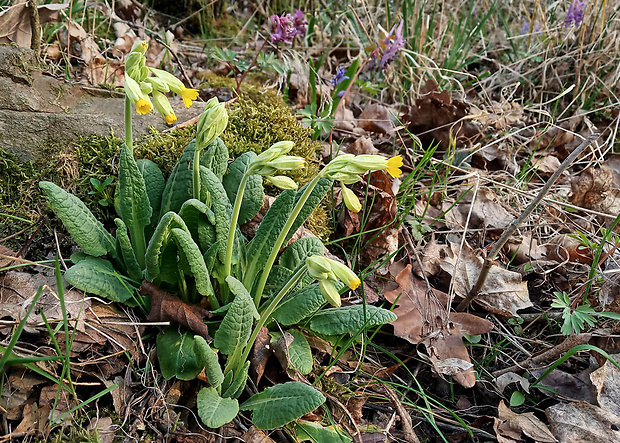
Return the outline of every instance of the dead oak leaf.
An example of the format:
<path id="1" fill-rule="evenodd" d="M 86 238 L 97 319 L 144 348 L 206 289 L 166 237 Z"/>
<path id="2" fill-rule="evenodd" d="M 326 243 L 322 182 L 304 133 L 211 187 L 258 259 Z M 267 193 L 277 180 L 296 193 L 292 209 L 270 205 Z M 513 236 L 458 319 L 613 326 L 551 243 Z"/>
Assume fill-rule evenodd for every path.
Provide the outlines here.
<path id="1" fill-rule="evenodd" d="M 474 301 L 488 311 L 500 315 L 514 317 L 518 316 L 517 311 L 532 306 L 526 282 L 522 282 L 521 274 L 504 269 L 494 264 L 491 269 L 479 295 Z M 465 297 L 476 282 L 481 271 L 484 260 L 476 255 L 470 246 L 465 241 L 459 257 L 459 243 L 450 243 L 450 248 L 446 257 L 440 264 L 441 268 L 453 277 L 454 292 L 461 297 Z"/>
<path id="2" fill-rule="evenodd" d="M 545 410 L 551 431 L 560 443 L 571 443 L 575 442 L 588 443 L 608 443 L 616 441 L 620 441 L 620 430 L 618 426 L 620 422 L 620 417 L 613 412 L 586 402 L 580 401 L 568 403 L 560 403 L 550 407 Z"/>
<path id="3" fill-rule="evenodd" d="M 517 414 L 512 411 L 501 401 L 498 407 L 498 417 L 495 421 L 494 427 L 499 443 L 513 443 L 522 441 L 521 433 L 536 441 L 542 443 L 556 443 L 557 440 L 546 425 L 541 421 L 532 413 Z"/>
<path id="4" fill-rule="evenodd" d="M 488 320 L 466 313 L 446 313 L 446 307 L 448 300 L 447 294 L 437 290 L 428 291 L 425 283 L 412 274 L 411 265 L 407 265 L 395 278 L 400 287 L 385 294 L 386 299 L 398 305 L 394 311 L 398 318 L 392 324 L 394 328 L 394 334 L 414 344 L 424 344 L 434 368 L 439 373 L 453 376 L 457 382 L 466 387 L 473 387 L 476 381 L 475 374 L 466 348 L 463 342 L 463 334 L 476 335 L 488 332 L 493 328 L 493 324 Z"/>
<path id="5" fill-rule="evenodd" d="M 504 229 L 516 218 L 506 210 L 502 205 L 498 196 L 492 189 L 483 187 L 479 189 L 474 198 L 474 193 L 470 191 L 465 194 L 454 208 L 446 214 L 446 221 L 454 223 L 463 229 L 466 225 L 469 218 L 469 226 L 476 227 L 483 227 L 493 229 Z"/>

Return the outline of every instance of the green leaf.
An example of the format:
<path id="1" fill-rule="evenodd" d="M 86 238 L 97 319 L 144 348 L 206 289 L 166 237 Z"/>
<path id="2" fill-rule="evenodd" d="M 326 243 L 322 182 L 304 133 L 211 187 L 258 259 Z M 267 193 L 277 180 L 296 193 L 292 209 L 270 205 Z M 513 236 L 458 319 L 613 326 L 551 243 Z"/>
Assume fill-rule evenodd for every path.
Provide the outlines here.
<path id="1" fill-rule="evenodd" d="M 286 268 L 275 264 L 272 268 L 266 283 L 264 291 L 263 296 L 268 298 L 272 296 L 277 294 L 282 287 L 288 282 L 290 278 L 293 274 L 293 272 Z"/>
<path id="2" fill-rule="evenodd" d="M 514 391 L 511 396 L 510 399 L 510 406 L 513 407 L 517 407 L 522 405 L 525 401 L 525 397 L 523 393 L 519 391 Z"/>
<path id="3" fill-rule="evenodd" d="M 238 280 L 231 276 L 226 277 L 226 281 L 230 290 L 235 296 L 239 296 L 246 297 L 251 299 L 251 296 L 243 284 Z M 255 306 L 252 311 L 253 316 L 257 321 L 260 317 L 260 316 Z M 254 306 L 254 304 L 251 305 Z"/>
<path id="4" fill-rule="evenodd" d="M 186 259 L 196 283 L 196 288 L 201 295 L 206 296 L 213 296 L 214 292 L 211 283 L 210 278 L 203 256 L 198 247 L 187 230 L 172 227 L 171 232 L 175 240 L 180 251 L 184 254 L 184 258 Z"/>
<path id="5" fill-rule="evenodd" d="M 117 226 L 116 235 L 118 243 L 118 249 L 121 253 L 124 264 L 128 274 L 131 278 L 137 281 L 142 280 L 142 270 L 137 260 L 128 235 L 127 229 L 124 223 L 121 219 L 117 218 L 114 220 Z"/>
<path id="6" fill-rule="evenodd" d="M 56 213 L 67 229 L 73 239 L 83 250 L 86 254 L 98 257 L 108 253 L 113 257 L 118 257 L 114 238 L 106 231 L 102 223 L 98 221 L 81 200 L 51 182 L 41 181 L 38 186 L 46 192 L 51 202 Z"/>
<path id="7" fill-rule="evenodd" d="M 273 318 L 283 325 L 288 326 L 296 324 L 314 313 L 325 303 L 325 299 L 320 289 L 318 284 L 312 284 L 297 291 L 286 297 L 279 305 L 273 313 Z"/>
<path id="8" fill-rule="evenodd" d="M 212 387 L 207 387 L 200 390 L 197 397 L 197 404 L 198 414 L 203 423 L 210 428 L 218 428 L 232 421 L 236 416 L 239 410 L 238 401 L 235 399 L 220 397 L 216 389 Z"/>
<path id="9" fill-rule="evenodd" d="M 237 374 L 229 385 L 224 391 L 225 392 L 221 395 L 226 398 L 238 398 L 241 394 L 245 386 L 247 381 L 250 362 L 246 361 L 243 366 L 239 373 Z"/>
<path id="10" fill-rule="evenodd" d="M 203 155 L 200 162 L 201 165 L 211 170 L 218 178 L 221 181 L 228 168 L 228 149 L 220 138 L 218 136 L 208 147 L 206 151 Z"/>
<path id="11" fill-rule="evenodd" d="M 115 271 L 113 266 L 109 261 L 95 257 L 87 256 L 65 272 L 65 280 L 80 290 L 97 295 L 112 301 L 122 302 L 126 304 L 133 305 L 132 300 L 135 288 L 130 283 L 126 281 Z"/>
<path id="12" fill-rule="evenodd" d="M 204 361 L 199 357 L 195 351 L 195 340 L 193 334 L 188 331 L 179 332 L 179 327 L 173 326 L 167 326 L 157 337 L 157 354 L 160 365 L 161 373 L 166 380 L 176 377 L 181 380 L 192 380 L 201 372 L 204 366 Z"/>
<path id="13" fill-rule="evenodd" d="M 248 286 L 253 283 L 257 274 L 263 269 L 267 259 L 276 242 L 277 238 L 283 229 L 292 210 L 294 205 L 296 192 L 292 190 L 288 190 L 283 192 L 274 202 L 271 206 L 260 224 L 255 236 L 248 245 L 247 250 L 247 268 L 244 274 L 244 283 Z"/>
<path id="14" fill-rule="evenodd" d="M 210 206 L 215 216 L 215 226 L 216 238 L 219 244 L 218 255 L 221 261 L 225 261 L 228 232 L 231 223 L 232 207 L 221 182 L 209 169 L 202 166 L 200 167 L 201 181 L 201 200 L 207 202 L 207 206 Z"/>
<path id="15" fill-rule="evenodd" d="M 224 375 L 218 360 L 218 356 L 211 348 L 204 338 L 198 335 L 194 335 L 194 351 L 198 358 L 200 365 L 204 365 L 206 375 L 210 385 L 215 388 L 218 388 L 224 380 Z"/>
<path id="16" fill-rule="evenodd" d="M 154 281 L 160 275 L 162 263 L 163 252 L 167 245 L 171 233 L 171 229 L 176 227 L 188 231 L 187 227 L 181 217 L 177 214 L 173 212 L 167 212 L 160 220 L 149 242 L 146 250 L 145 263 L 146 264 L 145 277 L 148 281 Z M 170 255 L 166 258 L 170 259 Z"/>
<path id="17" fill-rule="evenodd" d="M 214 346 L 224 354 L 228 355 L 232 355 L 238 347 L 241 348 L 246 345 L 251 333 L 251 330 L 256 309 L 252 300 L 248 294 L 240 293 L 235 297 L 214 338 Z"/>
<path id="18" fill-rule="evenodd" d="M 202 251 L 207 251 L 216 240 L 215 227 L 215 214 L 205 204 L 196 199 L 190 199 L 184 203 L 180 210 L 179 214 L 186 224 L 194 240 L 200 247 Z"/>
<path id="19" fill-rule="evenodd" d="M 120 156 L 119 173 L 119 203 L 120 217 L 123 221 L 131 234 L 131 238 L 132 244 L 139 254 L 144 254 L 146 244 L 144 228 L 150 224 L 152 211 L 146 191 L 146 187 L 143 177 L 138 168 L 134 159 L 133 150 L 125 145 L 123 145 Z M 136 256 L 140 263 L 143 257 Z"/>
<path id="20" fill-rule="evenodd" d="M 297 230 L 307 219 L 314 211 L 325 196 L 328 191 L 332 186 L 332 180 L 324 178 L 320 178 L 316 185 L 291 227 L 288 233 L 284 243 L 285 244 L 289 241 Z M 296 198 L 296 202 L 300 199 L 307 185 L 297 191 Z"/>
<path id="21" fill-rule="evenodd" d="M 313 360 L 310 346 L 304 334 L 296 330 L 289 330 L 288 332 L 293 336 L 294 340 L 288 348 L 290 361 L 292 368 L 298 371 L 302 374 L 305 375 L 309 374 L 312 370 L 313 366 Z"/>
<path id="22" fill-rule="evenodd" d="M 165 181 L 162 173 L 157 164 L 147 159 L 140 159 L 135 162 L 143 178 L 150 205 L 152 209 L 152 214 L 150 222 L 150 225 L 154 225 L 159 216 L 163 192 L 165 187 Z"/>
<path id="23" fill-rule="evenodd" d="M 325 397 L 317 390 L 310 386 L 300 382 L 287 382 L 287 383 L 276 385 L 265 390 L 253 396 L 240 406 L 241 410 L 253 410 L 253 423 L 259 428 L 264 430 L 273 429 L 284 425 L 313 411 L 325 402 Z"/>
<path id="24" fill-rule="evenodd" d="M 170 211 L 175 212 L 179 211 L 183 203 L 193 197 L 193 173 L 192 168 L 196 142 L 194 138 L 185 149 L 179 159 L 166 183 L 162 197 L 160 213 L 159 218 L 162 218 L 164 214 Z"/>
<path id="25" fill-rule="evenodd" d="M 337 430 L 332 426 L 328 427 L 324 427 L 317 423 L 301 420 L 295 424 L 294 431 L 296 438 L 301 442 L 309 441 L 312 443 L 348 443 L 352 442 L 352 439 Z"/>
<path id="26" fill-rule="evenodd" d="M 354 333 L 361 330 L 395 321 L 397 318 L 395 314 L 388 310 L 370 305 L 366 305 L 366 318 L 364 315 L 364 305 L 353 305 L 344 307 L 327 309 L 319 312 L 313 317 L 310 323 L 310 328 L 317 333 L 328 335 L 338 335 L 348 333 Z"/>
<path id="27" fill-rule="evenodd" d="M 249 177 L 246 184 L 238 220 L 238 224 L 240 225 L 249 221 L 257 214 L 262 206 L 264 197 L 264 191 L 261 176 L 254 174 Z M 223 184 L 230 202 L 234 204 L 240 183 L 250 162 L 257 157 L 255 153 L 250 151 L 241 155 L 230 164 L 228 172 L 223 179 Z"/>
<path id="28" fill-rule="evenodd" d="M 304 237 L 294 242 L 284 250 L 279 260 L 279 264 L 293 271 L 297 269 L 301 264 L 305 263 L 305 259 L 313 255 L 318 255 L 323 256 L 324 252 L 324 246 L 321 240 L 316 237 Z"/>

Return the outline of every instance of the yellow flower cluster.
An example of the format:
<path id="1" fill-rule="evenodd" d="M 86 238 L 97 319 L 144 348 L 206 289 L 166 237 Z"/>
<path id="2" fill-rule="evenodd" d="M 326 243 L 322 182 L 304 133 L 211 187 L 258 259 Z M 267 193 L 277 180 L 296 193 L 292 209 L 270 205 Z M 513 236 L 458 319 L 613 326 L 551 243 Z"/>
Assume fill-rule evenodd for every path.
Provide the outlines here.
<path id="1" fill-rule="evenodd" d="M 309 275 L 318 280 L 320 289 L 326 300 L 333 306 L 339 307 L 341 303 L 340 295 L 333 283 L 335 281 L 340 281 L 347 285 L 350 289 L 355 290 L 360 286 L 361 282 L 357 275 L 353 271 L 343 264 L 333 260 L 318 255 L 314 255 L 306 259 L 306 263 Z"/>
<path id="2" fill-rule="evenodd" d="M 137 42 L 128 56 L 125 65 L 125 93 L 128 98 L 136 107 L 137 113 L 142 115 L 149 113 L 153 110 L 153 105 L 169 125 L 176 122 L 177 118 L 165 93 L 171 92 L 181 95 L 186 107 L 190 107 L 193 101 L 198 98 L 198 90 L 185 87 L 182 82 L 171 74 L 163 70 L 147 67 L 145 54 L 148 47 L 147 42 Z M 153 102 L 149 99 L 149 95 L 152 95 Z"/>

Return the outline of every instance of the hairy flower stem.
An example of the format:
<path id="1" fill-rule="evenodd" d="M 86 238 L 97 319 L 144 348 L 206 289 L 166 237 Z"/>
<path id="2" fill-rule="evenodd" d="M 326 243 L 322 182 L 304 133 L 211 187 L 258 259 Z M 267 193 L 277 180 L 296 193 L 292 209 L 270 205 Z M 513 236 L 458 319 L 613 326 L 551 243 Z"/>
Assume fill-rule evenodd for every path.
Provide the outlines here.
<path id="1" fill-rule="evenodd" d="M 132 115 L 131 117 L 132 107 L 131 102 L 127 96 L 125 96 L 124 121 L 125 119 L 125 143 L 128 148 L 133 149 L 132 125 Z"/>
<path id="2" fill-rule="evenodd" d="M 193 164 L 193 198 L 199 200 L 200 200 L 200 190 L 201 186 L 200 179 L 200 155 L 203 151 L 196 147 Z"/>
<path id="3" fill-rule="evenodd" d="M 289 231 L 313 190 L 321 177 L 320 173 L 310 182 L 308 184 L 304 192 L 291 213 L 286 224 L 279 235 L 273 248 L 267 260 L 256 290 L 254 300 L 255 306 L 258 308 L 268 277 L 279 251 L 285 240 Z"/>
<path id="4" fill-rule="evenodd" d="M 255 341 L 261 329 L 271 318 L 271 316 L 279 304 L 286 295 L 299 281 L 303 277 L 307 271 L 307 266 L 303 265 L 292 275 L 288 281 L 271 301 L 260 317 L 259 321 L 256 325 L 240 359 L 237 363 L 237 372 L 240 371 L 249 356 Z"/>
<path id="5" fill-rule="evenodd" d="M 235 233 L 239 215 L 241 205 L 243 198 L 245 187 L 250 175 L 247 170 L 240 182 L 234 205 L 231 220 L 231 224 L 229 228 L 225 261 L 225 276 L 229 276 L 231 271 L 232 253 Z"/>

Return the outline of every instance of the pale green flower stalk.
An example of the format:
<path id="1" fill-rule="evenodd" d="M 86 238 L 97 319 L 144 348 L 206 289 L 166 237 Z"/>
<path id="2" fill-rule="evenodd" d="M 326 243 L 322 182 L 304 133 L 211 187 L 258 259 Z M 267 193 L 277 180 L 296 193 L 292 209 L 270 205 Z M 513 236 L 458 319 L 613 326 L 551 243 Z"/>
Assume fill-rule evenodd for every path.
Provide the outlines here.
<path id="1" fill-rule="evenodd" d="M 228 234 L 225 262 L 225 276 L 230 275 L 235 231 L 243 198 L 245 187 L 250 176 L 255 174 L 264 176 L 273 184 L 284 189 L 296 189 L 297 185 L 293 180 L 287 177 L 277 176 L 272 176 L 277 170 L 285 171 L 289 171 L 302 169 L 305 165 L 304 159 L 300 157 L 285 155 L 293 149 L 294 143 L 290 141 L 282 141 L 275 144 L 257 156 L 249 165 L 240 182 L 232 212 L 231 223 Z"/>
<path id="2" fill-rule="evenodd" d="M 193 166 L 193 198 L 200 200 L 200 160 L 202 152 L 225 130 L 228 123 L 228 116 L 224 103 L 220 103 L 216 97 L 212 97 L 206 104 L 205 109 L 199 119 L 197 125 L 196 145 Z"/>
<path id="3" fill-rule="evenodd" d="M 315 186 L 321 178 L 326 178 L 343 182 L 349 184 L 359 181 L 359 175 L 370 171 L 385 170 L 393 177 L 397 177 L 403 172 L 399 169 L 403 164 L 401 155 L 399 155 L 388 159 L 377 155 L 360 155 L 358 156 L 347 154 L 335 158 L 321 170 L 313 180 L 309 182 L 304 192 L 295 206 L 284 227 L 279 235 L 273 248 L 266 262 L 260 279 L 257 285 L 254 300 L 256 306 L 258 307 L 270 272 L 272 267 L 292 225 L 310 196 Z"/>

